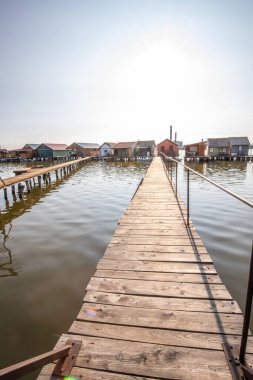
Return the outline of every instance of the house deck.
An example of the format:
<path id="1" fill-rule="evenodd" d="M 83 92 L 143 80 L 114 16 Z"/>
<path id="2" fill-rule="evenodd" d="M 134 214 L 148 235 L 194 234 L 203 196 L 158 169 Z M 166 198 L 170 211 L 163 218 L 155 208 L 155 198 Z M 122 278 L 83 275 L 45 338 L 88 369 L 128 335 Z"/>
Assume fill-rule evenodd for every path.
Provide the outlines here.
<path id="1" fill-rule="evenodd" d="M 115 232 L 87 287 L 83 305 L 75 320 L 67 333 L 62 335 L 56 347 L 62 346 L 69 338 L 82 341 L 82 345 L 70 376 L 87 380 L 133 380 L 156 379 L 180 379 L 195 380 L 232 379 L 221 344 L 225 342 L 240 344 L 243 319 L 239 306 L 232 298 L 216 271 L 211 258 L 208 253 L 193 224 L 187 229 L 185 222 L 186 211 L 183 202 L 177 201 L 167 178 L 160 158 L 154 158 L 142 183 L 121 219 Z M 50 378 L 53 365 L 44 367 L 39 377 L 40 380 Z M 252 360 L 253 346 L 251 340 L 248 346 L 248 359 Z"/>

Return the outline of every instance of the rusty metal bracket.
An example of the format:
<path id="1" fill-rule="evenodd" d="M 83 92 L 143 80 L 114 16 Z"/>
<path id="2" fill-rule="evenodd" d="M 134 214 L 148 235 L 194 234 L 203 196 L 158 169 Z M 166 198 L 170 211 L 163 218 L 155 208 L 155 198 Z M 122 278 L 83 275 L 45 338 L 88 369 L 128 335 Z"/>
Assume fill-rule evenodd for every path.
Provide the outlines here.
<path id="1" fill-rule="evenodd" d="M 230 370 L 232 375 L 233 380 L 253 380 L 253 372 L 252 368 L 247 365 L 246 363 L 242 364 L 239 359 L 240 347 L 239 345 L 231 345 L 228 343 L 222 343 L 222 345 L 228 364 Z"/>
<path id="2" fill-rule="evenodd" d="M 70 373 L 73 367 L 79 351 L 81 347 L 82 343 L 80 340 L 74 340 L 70 339 L 66 341 L 65 345 L 69 345 L 73 346 L 69 349 L 67 356 L 60 358 L 57 362 L 53 371 L 52 376 L 61 377 L 68 376 Z"/>

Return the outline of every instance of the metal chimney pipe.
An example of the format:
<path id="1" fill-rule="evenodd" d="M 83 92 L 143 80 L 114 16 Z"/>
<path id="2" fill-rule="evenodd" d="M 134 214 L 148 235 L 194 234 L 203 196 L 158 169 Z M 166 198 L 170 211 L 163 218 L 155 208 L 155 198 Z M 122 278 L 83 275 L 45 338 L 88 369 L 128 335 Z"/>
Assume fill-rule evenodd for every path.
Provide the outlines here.
<path id="1" fill-rule="evenodd" d="M 177 140 L 177 132 L 175 132 L 175 143 Z"/>
<path id="2" fill-rule="evenodd" d="M 170 139 L 172 142 L 172 124 L 170 127 Z"/>

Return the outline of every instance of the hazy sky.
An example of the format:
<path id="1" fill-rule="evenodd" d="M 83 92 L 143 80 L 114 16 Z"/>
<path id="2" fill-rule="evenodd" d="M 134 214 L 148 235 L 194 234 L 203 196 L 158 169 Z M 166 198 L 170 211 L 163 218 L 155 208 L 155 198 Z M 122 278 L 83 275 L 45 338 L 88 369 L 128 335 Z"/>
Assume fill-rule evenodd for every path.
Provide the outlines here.
<path id="1" fill-rule="evenodd" d="M 210 137 L 233 136 L 248 136 L 253 144 L 253 0 L 247 0 L 89 0 L 0 0 L 0 144 L 2 148 L 16 148 L 28 143 L 52 142 L 56 143 L 120 141 L 143 139 L 155 139 L 157 143 L 169 136 L 170 123 L 177 132 L 178 139 L 188 143 Z"/>

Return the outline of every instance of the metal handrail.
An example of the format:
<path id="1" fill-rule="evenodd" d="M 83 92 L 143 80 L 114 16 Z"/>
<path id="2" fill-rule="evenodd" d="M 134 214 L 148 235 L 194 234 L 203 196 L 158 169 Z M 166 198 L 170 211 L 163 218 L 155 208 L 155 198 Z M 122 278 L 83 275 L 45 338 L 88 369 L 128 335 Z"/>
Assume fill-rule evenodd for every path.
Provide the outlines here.
<path id="1" fill-rule="evenodd" d="M 253 380 L 253 369 L 247 365 L 245 361 L 245 357 L 251 313 L 253 290 L 253 243 L 252 245 L 249 274 L 246 302 L 240 348 L 240 352 L 236 346 L 226 343 L 222 345 L 232 374 L 233 379 L 241 379 L 243 375 L 246 380 Z M 182 166 L 183 168 L 187 170 L 187 227 L 189 227 L 190 201 L 189 195 L 190 191 L 189 182 L 190 184 L 190 172 L 196 175 L 239 200 L 253 209 L 253 203 L 240 196 L 220 185 L 211 180 L 187 166 L 170 157 L 166 156 L 163 152 L 161 154 L 169 180 L 177 198 L 178 186 L 178 165 Z M 175 189 L 173 187 L 172 172 L 173 174 L 172 166 L 175 162 Z M 171 163 L 170 171 L 169 169 L 167 163 Z"/>
<path id="2" fill-rule="evenodd" d="M 215 186 L 222 190 L 231 195 L 235 198 L 246 204 L 252 208 L 253 208 L 253 203 L 252 203 L 244 198 L 229 190 L 222 186 L 217 183 L 216 183 L 205 176 L 199 173 L 187 166 L 170 157 L 166 156 L 165 154 L 161 153 L 162 156 L 164 156 L 164 158 L 176 163 L 176 164 L 181 166 L 193 173 L 197 175 Z"/>

